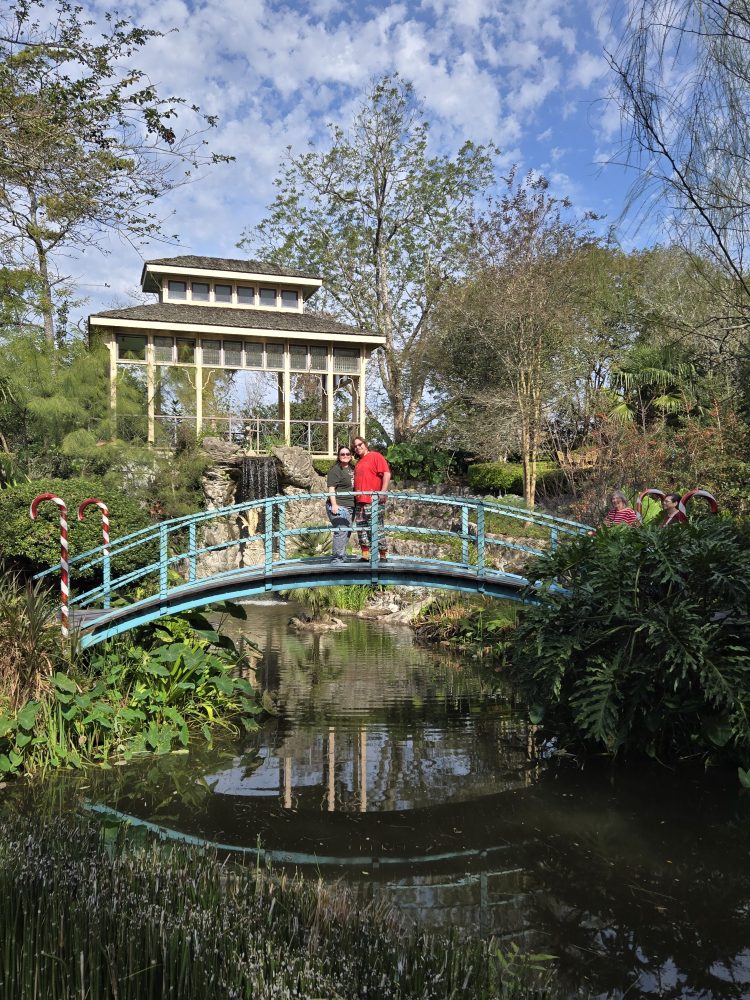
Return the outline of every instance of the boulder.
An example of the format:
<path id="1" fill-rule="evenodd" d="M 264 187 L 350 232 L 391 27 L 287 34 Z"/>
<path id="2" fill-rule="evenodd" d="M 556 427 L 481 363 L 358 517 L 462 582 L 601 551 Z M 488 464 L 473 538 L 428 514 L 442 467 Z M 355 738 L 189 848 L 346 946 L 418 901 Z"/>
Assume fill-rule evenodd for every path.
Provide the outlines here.
<path id="1" fill-rule="evenodd" d="M 277 471 L 281 492 L 287 492 L 285 488 L 291 486 L 303 492 L 326 492 L 326 480 L 315 471 L 310 454 L 304 449 L 300 447 L 286 447 L 280 446 L 273 448 L 272 452 L 277 464 Z"/>

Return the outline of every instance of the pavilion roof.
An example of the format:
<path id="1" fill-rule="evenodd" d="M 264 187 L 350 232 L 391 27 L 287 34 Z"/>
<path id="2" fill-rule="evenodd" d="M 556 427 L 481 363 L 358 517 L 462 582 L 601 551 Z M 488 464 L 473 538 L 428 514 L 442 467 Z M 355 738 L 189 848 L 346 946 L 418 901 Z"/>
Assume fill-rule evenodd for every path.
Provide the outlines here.
<path id="1" fill-rule="evenodd" d="M 370 337 L 378 336 L 371 331 L 342 323 L 324 314 L 266 309 L 203 306 L 181 303 L 156 302 L 136 306 L 98 312 L 90 316 L 90 322 L 95 326 L 97 319 L 118 319 L 141 322 L 145 325 L 152 323 L 163 323 L 183 325 L 187 328 L 212 326 L 250 330 L 257 329 L 285 332 L 324 334 L 342 338 Z"/>

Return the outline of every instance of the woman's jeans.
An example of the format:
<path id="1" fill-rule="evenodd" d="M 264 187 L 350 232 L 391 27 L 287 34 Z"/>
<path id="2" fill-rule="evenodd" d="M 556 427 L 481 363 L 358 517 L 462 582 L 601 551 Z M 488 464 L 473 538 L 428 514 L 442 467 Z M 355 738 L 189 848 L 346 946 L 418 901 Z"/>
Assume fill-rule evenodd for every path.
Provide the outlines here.
<path id="1" fill-rule="evenodd" d="M 327 500 L 326 505 L 326 513 L 331 524 L 334 528 L 333 535 L 333 558 L 343 559 L 351 532 L 352 520 L 352 511 L 344 507 L 339 505 L 337 515 L 332 514 L 331 505 Z"/>

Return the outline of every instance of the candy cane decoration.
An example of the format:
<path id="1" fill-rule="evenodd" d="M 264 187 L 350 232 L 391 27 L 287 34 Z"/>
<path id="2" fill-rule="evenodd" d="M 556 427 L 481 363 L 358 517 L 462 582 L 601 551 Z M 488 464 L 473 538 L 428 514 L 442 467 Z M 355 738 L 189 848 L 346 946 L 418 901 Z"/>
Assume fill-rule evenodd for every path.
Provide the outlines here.
<path id="1" fill-rule="evenodd" d="M 95 505 L 102 511 L 103 551 L 105 556 L 109 555 L 108 547 L 109 545 L 109 520 L 108 507 L 101 501 L 94 498 L 88 498 L 81 503 L 78 508 L 78 521 L 84 520 L 84 511 L 88 506 Z"/>
<path id="2" fill-rule="evenodd" d="M 711 512 L 715 514 L 718 512 L 718 504 L 714 496 L 707 491 L 700 489 L 694 489 L 683 495 L 679 504 L 679 509 L 686 515 L 686 506 L 688 502 L 697 497 L 706 499 L 709 505 Z"/>
<path id="3" fill-rule="evenodd" d="M 667 495 L 664 492 L 655 488 L 650 488 L 642 491 L 639 495 L 636 505 L 636 511 L 639 521 L 642 521 L 642 506 L 643 498 L 648 495 L 654 496 L 661 500 Z"/>
<path id="4" fill-rule="evenodd" d="M 109 589 L 110 585 L 109 536 L 109 519 L 108 508 L 105 503 L 95 498 L 88 498 L 81 503 L 78 508 L 78 521 L 84 520 L 84 512 L 86 508 L 93 505 L 101 509 L 102 515 L 103 551 L 103 574 L 104 596 L 104 607 L 109 609 L 110 605 Z"/>
<path id="5" fill-rule="evenodd" d="M 67 507 L 62 499 L 51 493 L 44 493 L 35 497 L 30 506 L 30 515 L 32 520 L 36 519 L 39 504 L 44 501 L 50 501 L 58 505 L 60 516 L 60 546 L 61 550 L 60 561 L 61 618 L 61 629 L 63 638 L 67 639 L 69 635 L 69 580 Z"/>

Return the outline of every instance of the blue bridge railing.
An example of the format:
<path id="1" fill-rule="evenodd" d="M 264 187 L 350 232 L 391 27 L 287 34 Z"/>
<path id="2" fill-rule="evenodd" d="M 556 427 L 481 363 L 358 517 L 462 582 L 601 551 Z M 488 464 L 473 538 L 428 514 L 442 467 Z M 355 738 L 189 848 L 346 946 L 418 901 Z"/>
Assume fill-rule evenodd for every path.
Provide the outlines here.
<path id="1" fill-rule="evenodd" d="M 241 575 L 266 581 L 265 589 L 283 590 L 285 577 L 290 587 L 308 585 L 293 576 L 294 567 L 324 565 L 332 530 L 325 515 L 326 494 L 299 494 L 264 498 L 169 520 L 111 540 L 109 544 L 70 557 L 71 607 L 91 623 L 93 608 L 105 617 L 124 604 L 130 607 L 158 602 L 166 614 L 179 595 L 224 580 L 229 584 Z M 387 570 L 399 573 L 400 582 L 409 583 L 410 575 L 422 583 L 452 570 L 464 582 L 485 580 L 494 576 L 513 576 L 521 587 L 527 580 L 501 566 L 502 556 L 518 559 L 556 548 L 561 539 L 590 531 L 590 526 L 497 501 L 396 492 L 387 494 L 387 503 L 374 493 L 372 503 L 369 565 L 354 558 L 313 583 L 318 585 L 345 579 L 363 584 L 382 577 L 385 567 L 379 549 L 387 537 L 396 553 L 388 555 Z M 402 541 L 429 543 L 429 554 L 397 554 Z M 75 580 L 93 581 L 81 590 Z M 58 568 L 50 568 L 38 576 L 53 574 Z"/>

